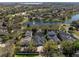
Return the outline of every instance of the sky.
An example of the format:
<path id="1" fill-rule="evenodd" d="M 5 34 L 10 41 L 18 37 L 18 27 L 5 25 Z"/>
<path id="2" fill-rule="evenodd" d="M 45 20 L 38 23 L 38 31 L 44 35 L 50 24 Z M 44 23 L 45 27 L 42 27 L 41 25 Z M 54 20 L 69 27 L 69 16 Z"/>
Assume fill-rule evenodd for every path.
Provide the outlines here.
<path id="1" fill-rule="evenodd" d="M 79 2 L 79 0 L 0 0 L 0 2 Z"/>

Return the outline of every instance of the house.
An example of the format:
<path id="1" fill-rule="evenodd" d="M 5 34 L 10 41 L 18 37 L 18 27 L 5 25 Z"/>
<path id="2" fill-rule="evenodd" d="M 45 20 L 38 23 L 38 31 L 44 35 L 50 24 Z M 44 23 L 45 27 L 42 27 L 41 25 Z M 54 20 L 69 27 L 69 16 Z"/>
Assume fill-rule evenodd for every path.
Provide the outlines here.
<path id="1" fill-rule="evenodd" d="M 60 30 L 59 35 L 60 39 L 63 40 L 75 41 L 75 39 L 71 34 L 61 31 Z"/>
<path id="2" fill-rule="evenodd" d="M 44 43 L 45 39 L 43 32 L 40 30 L 38 30 L 33 37 L 34 41 L 35 41 L 37 46 L 40 46 Z"/>
<path id="3" fill-rule="evenodd" d="M 5 47 L 7 45 L 3 44 L 0 44 L 0 47 Z"/>
<path id="4" fill-rule="evenodd" d="M 32 31 L 26 31 L 25 36 L 25 37 L 21 39 L 20 44 L 20 45 L 25 46 L 26 45 L 27 46 L 29 41 L 31 41 L 32 37 Z"/>
<path id="5" fill-rule="evenodd" d="M 43 46 L 38 46 L 37 49 L 36 53 L 37 51 L 39 54 L 39 56 L 41 56 L 43 52 Z"/>
<path id="6" fill-rule="evenodd" d="M 48 31 L 47 35 L 49 39 L 53 40 L 55 42 L 60 42 L 60 41 L 55 32 L 53 31 Z"/>

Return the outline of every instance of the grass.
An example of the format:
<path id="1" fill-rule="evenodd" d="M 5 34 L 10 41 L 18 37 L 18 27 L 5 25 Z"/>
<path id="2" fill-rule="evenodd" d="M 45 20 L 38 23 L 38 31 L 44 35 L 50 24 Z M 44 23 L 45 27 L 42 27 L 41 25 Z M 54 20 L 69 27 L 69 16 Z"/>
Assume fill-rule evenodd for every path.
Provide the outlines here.
<path id="1" fill-rule="evenodd" d="M 79 36 L 79 31 L 74 31 L 73 33 L 78 36 Z"/>
<path id="2" fill-rule="evenodd" d="M 21 24 L 28 22 L 28 18 L 26 18 L 24 16 L 23 22 L 22 20 Z"/>
<path id="3" fill-rule="evenodd" d="M 51 30 L 59 30 L 59 28 L 61 24 L 55 24 L 57 25 L 54 24 L 52 25 L 46 25 L 42 26 L 44 25 L 40 26 L 41 25 L 37 26 L 31 26 L 26 28 L 26 30 L 38 29 L 46 30 L 44 29 Z"/>

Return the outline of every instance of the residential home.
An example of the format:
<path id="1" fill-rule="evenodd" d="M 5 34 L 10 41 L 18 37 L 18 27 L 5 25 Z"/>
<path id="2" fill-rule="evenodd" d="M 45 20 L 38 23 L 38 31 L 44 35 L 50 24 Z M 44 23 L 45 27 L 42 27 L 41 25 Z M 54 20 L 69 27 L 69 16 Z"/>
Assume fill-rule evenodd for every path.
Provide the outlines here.
<path id="1" fill-rule="evenodd" d="M 47 35 L 48 37 L 48 39 L 53 40 L 55 42 L 60 42 L 59 38 L 58 38 L 56 33 L 53 31 L 48 31 Z"/>

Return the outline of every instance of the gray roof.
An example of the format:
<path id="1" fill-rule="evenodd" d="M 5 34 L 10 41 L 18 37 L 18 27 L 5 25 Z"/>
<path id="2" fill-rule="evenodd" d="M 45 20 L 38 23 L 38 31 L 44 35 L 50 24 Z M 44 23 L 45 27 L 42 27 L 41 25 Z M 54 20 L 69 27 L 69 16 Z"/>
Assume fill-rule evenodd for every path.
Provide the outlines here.
<path id="1" fill-rule="evenodd" d="M 62 40 L 67 40 L 74 41 L 75 40 L 73 36 L 71 34 L 63 32 L 59 32 L 59 35 Z"/>
<path id="2" fill-rule="evenodd" d="M 38 31 L 33 37 L 33 38 L 37 45 L 42 45 L 43 44 L 45 40 L 44 36 L 42 32 Z"/>
<path id="3" fill-rule="evenodd" d="M 55 32 L 53 31 L 48 31 L 48 38 L 56 42 L 59 42 L 60 41 Z"/>

